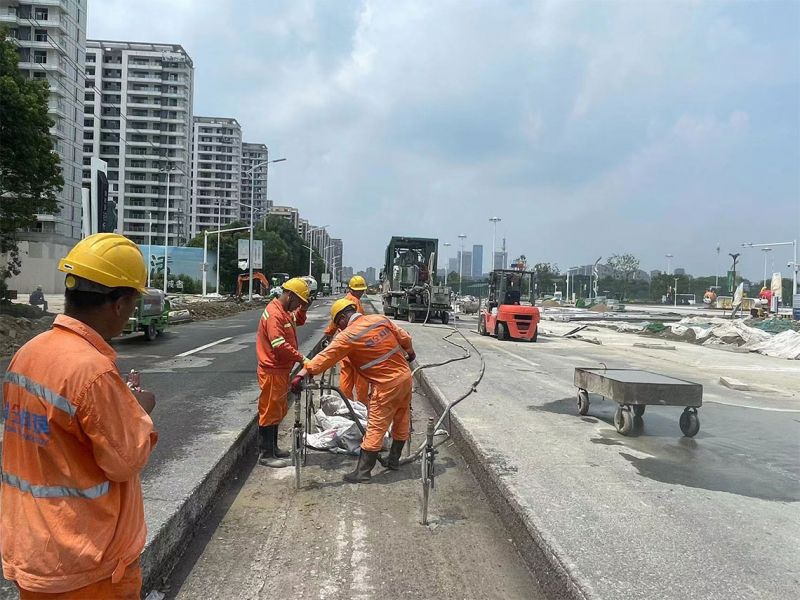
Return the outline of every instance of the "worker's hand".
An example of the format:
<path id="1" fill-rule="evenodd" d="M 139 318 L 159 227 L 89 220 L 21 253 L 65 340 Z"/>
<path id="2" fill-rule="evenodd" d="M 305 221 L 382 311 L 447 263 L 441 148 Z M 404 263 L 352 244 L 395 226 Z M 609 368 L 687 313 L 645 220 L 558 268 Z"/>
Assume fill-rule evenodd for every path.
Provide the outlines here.
<path id="1" fill-rule="evenodd" d="M 151 414 L 156 404 L 155 394 L 149 391 L 143 390 L 135 391 L 131 391 L 143 409 L 146 413 Z"/>
<path id="2" fill-rule="evenodd" d="M 416 354 L 413 350 L 407 354 L 407 361 L 410 363 L 414 361 L 416 358 Z"/>
<path id="3" fill-rule="evenodd" d="M 307 374 L 307 370 L 303 367 L 292 380 L 290 385 L 292 393 L 299 393 L 302 388 L 302 382 Z"/>

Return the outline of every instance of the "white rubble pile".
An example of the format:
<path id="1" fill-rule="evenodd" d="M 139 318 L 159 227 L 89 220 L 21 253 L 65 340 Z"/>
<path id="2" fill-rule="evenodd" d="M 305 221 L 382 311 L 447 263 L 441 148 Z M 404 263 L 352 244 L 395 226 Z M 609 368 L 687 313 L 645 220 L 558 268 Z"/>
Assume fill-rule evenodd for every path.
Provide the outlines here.
<path id="1" fill-rule="evenodd" d="M 743 319 L 730 320 L 721 318 L 695 317 L 687 317 L 678 322 L 664 324 L 665 330 L 659 333 L 648 333 L 648 323 L 615 323 L 604 321 L 589 322 L 593 325 L 602 326 L 622 333 L 641 333 L 674 340 L 710 346 L 733 346 L 770 356 L 789 359 L 800 359 L 800 333 L 790 330 L 775 335 L 747 325 Z"/>
<path id="2" fill-rule="evenodd" d="M 315 421 L 319 432 L 308 434 L 306 442 L 308 446 L 318 450 L 327 450 L 331 452 L 355 455 L 360 452 L 360 445 L 363 437 L 356 423 L 352 418 L 343 400 L 337 395 L 322 395 L 320 403 L 320 408 L 315 414 Z M 367 409 L 365 405 L 353 399 L 351 404 L 358 419 L 365 430 L 367 425 Z M 391 442 L 387 434 L 384 438 L 384 449 Z"/>

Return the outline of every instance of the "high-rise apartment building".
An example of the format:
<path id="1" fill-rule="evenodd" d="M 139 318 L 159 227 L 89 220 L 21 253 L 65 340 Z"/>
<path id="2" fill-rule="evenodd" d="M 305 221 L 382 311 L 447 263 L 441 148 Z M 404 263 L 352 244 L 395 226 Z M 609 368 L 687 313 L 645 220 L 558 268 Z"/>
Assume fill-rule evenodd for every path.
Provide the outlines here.
<path id="1" fill-rule="evenodd" d="M 299 232 L 301 231 L 301 221 L 298 209 L 288 206 L 273 206 L 275 205 L 269 207 L 267 214 L 270 216 L 274 216 L 283 218 L 290 222 L 295 229 Z"/>
<path id="2" fill-rule="evenodd" d="M 329 241 L 332 247 L 330 251 L 330 261 L 331 259 L 333 277 L 335 281 L 341 281 L 341 276 L 343 253 L 343 243 L 341 239 L 333 238 Z"/>
<path id="3" fill-rule="evenodd" d="M 242 142 L 242 171 L 241 190 L 242 204 L 240 214 L 240 219 L 249 222 L 249 206 L 252 199 L 254 210 L 254 218 L 264 217 L 272 203 L 267 198 L 268 158 L 268 147 L 264 144 Z"/>
<path id="4" fill-rule="evenodd" d="M 473 245 L 472 250 L 472 262 L 471 273 L 472 277 L 477 278 L 481 277 L 483 273 L 483 245 Z"/>
<path id="5" fill-rule="evenodd" d="M 462 278 L 472 278 L 472 251 L 459 251 L 458 255 L 460 274 Z"/>
<path id="6" fill-rule="evenodd" d="M 81 235 L 82 209 L 81 190 L 83 147 L 82 137 L 84 102 L 84 81 L 83 68 L 85 47 L 87 0 L 30 0 L 26 1 L 2 0 L 0 4 L 0 25 L 9 27 L 11 37 L 15 39 L 19 52 L 19 69 L 28 78 L 47 81 L 50 89 L 49 114 L 54 121 L 51 131 L 55 150 L 60 157 L 64 186 L 56 196 L 61 210 L 53 215 L 40 215 L 31 231 L 21 233 L 19 247 L 24 271 L 8 283 L 20 291 L 32 291 L 36 285 L 42 285 L 47 293 L 63 290 L 63 278 L 58 275 L 54 265 Z"/>
<path id="7" fill-rule="evenodd" d="M 191 234 L 188 220 L 189 208 L 190 153 L 192 118 L 194 71 L 192 60 L 180 45 L 96 40 L 88 40 L 85 65 L 86 76 L 84 130 L 83 180 L 87 187 L 91 182 L 90 162 L 92 157 L 106 161 L 110 200 L 117 203 L 118 231 L 138 243 L 164 244 L 166 232 L 170 245 L 180 245 L 186 242 Z"/>
<path id="8" fill-rule="evenodd" d="M 228 225 L 239 220 L 242 212 L 241 198 L 242 160 L 242 133 L 240 124 L 233 118 L 203 117 L 193 117 L 192 153 L 191 216 L 191 235 L 195 236 L 202 231 Z M 248 205 L 246 212 L 249 223 L 250 210 Z"/>
<path id="9" fill-rule="evenodd" d="M 368 267 L 366 270 L 366 281 L 368 285 L 374 285 L 377 280 L 377 273 L 375 267 Z"/>

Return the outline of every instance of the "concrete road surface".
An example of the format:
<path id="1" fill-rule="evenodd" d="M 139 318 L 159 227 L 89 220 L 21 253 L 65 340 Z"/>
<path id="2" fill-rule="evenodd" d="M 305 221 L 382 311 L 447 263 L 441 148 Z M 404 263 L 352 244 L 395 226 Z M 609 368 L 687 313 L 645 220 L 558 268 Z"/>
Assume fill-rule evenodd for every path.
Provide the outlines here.
<path id="1" fill-rule="evenodd" d="M 800 364 L 792 361 L 671 342 L 676 350 L 634 348 L 643 338 L 601 329 L 581 333 L 601 340 L 602 346 L 555 336 L 570 329 L 573 324 L 542 323 L 552 335 L 540 335 L 538 343 L 504 341 L 476 335 L 474 317 L 460 320 L 466 335 L 484 355 L 488 367 L 477 394 L 455 410 L 510 507 L 518 509 L 534 537 L 571 576 L 582 596 L 611 599 L 779 599 L 796 597 L 800 583 Z M 696 438 L 684 438 L 677 424 L 682 408 L 649 406 L 633 436 L 621 437 L 611 425 L 615 404 L 593 395 L 588 416 L 577 416 L 573 377 L 574 367 L 604 365 L 613 368 L 641 368 L 704 384 L 706 402 L 699 411 L 701 428 Z M 427 372 L 434 385 L 448 398 L 455 398 L 469 385 L 478 367 L 477 357 Z M 407 324 L 419 353 L 458 356 L 458 350 L 443 342 L 444 328 Z M 772 386 L 762 393 L 736 391 L 719 385 L 720 376 L 735 376 L 754 385 Z"/>
<path id="2" fill-rule="evenodd" d="M 294 468 L 272 469 L 256 465 L 239 486 L 228 494 L 187 550 L 164 590 L 168 598 L 182 600 L 206 598 L 266 599 L 275 598 L 395 599 L 536 599 L 544 598 L 463 461 L 452 448 L 445 446 L 437 457 L 438 473 L 431 503 L 430 526 L 419 524 L 421 488 L 418 462 L 391 473 L 376 465 L 371 484 L 352 485 L 341 482 L 341 476 L 355 465 L 354 457 L 311 451 L 302 476 L 303 488 L 294 490 Z M 431 408 L 423 398 L 414 396 L 414 431 L 423 431 Z M 415 445 L 422 443 L 422 437 L 415 435 Z"/>

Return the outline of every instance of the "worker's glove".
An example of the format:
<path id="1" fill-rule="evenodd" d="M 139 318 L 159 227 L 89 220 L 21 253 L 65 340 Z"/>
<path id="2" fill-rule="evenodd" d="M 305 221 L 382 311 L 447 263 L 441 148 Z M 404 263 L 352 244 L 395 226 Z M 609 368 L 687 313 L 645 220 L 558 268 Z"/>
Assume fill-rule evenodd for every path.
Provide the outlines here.
<path id="1" fill-rule="evenodd" d="M 303 375 L 297 375 L 292 379 L 291 384 L 291 391 L 296 394 L 301 392 L 302 388 L 302 384 L 304 377 Z"/>
<path id="2" fill-rule="evenodd" d="M 410 352 L 407 357 L 407 361 L 410 363 L 412 362 L 416 359 L 416 355 L 415 352 Z"/>

